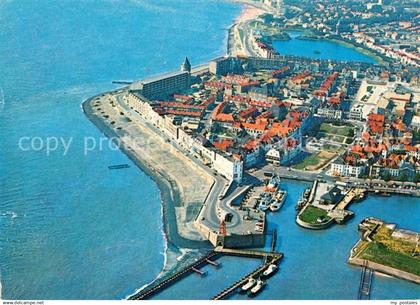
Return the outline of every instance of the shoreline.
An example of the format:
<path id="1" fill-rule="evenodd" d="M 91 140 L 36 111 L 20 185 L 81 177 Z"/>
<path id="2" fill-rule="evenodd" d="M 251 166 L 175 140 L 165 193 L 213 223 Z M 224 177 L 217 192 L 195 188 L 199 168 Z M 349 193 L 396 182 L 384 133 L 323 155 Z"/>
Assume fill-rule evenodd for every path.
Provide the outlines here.
<path id="1" fill-rule="evenodd" d="M 345 46 L 359 52 L 360 53 L 371 58 L 376 61 L 376 64 L 380 65 L 384 65 L 386 62 L 381 56 L 377 55 L 369 49 L 357 46 L 347 41 L 341 39 L 337 39 L 331 38 L 333 39 L 325 39 L 325 40 L 337 43 L 337 44 Z"/>
<path id="2" fill-rule="evenodd" d="M 243 42 L 240 36 L 238 40 L 239 33 L 234 33 L 237 31 L 241 31 L 241 26 L 245 23 L 252 21 L 264 14 L 270 14 L 271 12 L 266 8 L 261 7 L 256 3 L 244 0 L 231 0 L 231 2 L 243 5 L 243 8 L 240 15 L 234 20 L 233 24 L 229 27 L 227 41 L 227 55 L 233 56 L 238 55 L 247 55 L 246 53 L 247 47 L 242 42 L 246 43 L 246 38 Z M 298 31 L 314 35 L 313 40 L 322 40 L 338 44 L 356 51 L 370 58 L 374 61 L 374 64 L 381 65 L 386 65 L 387 63 L 386 59 L 368 48 L 356 45 L 341 38 L 335 38 L 321 37 L 313 33 L 311 29 L 292 28 L 288 29 L 284 29 L 284 32 L 291 31 Z M 268 37 L 274 41 L 282 41 L 284 40 L 273 39 L 274 35 L 268 35 Z M 308 37 L 304 39 L 310 40 L 311 38 Z M 236 47 L 240 44 L 240 48 Z M 309 55 L 307 58 L 311 58 Z"/>
<path id="3" fill-rule="evenodd" d="M 268 12 L 256 6 L 254 6 L 249 3 L 238 1 L 234 1 L 232 2 L 237 3 L 243 6 L 240 15 L 236 18 L 234 19 L 234 23 L 232 24 L 237 24 L 255 19 L 256 18 L 263 14 L 267 13 Z"/>
<path id="4" fill-rule="evenodd" d="M 183 252 L 190 250 L 190 252 L 209 249 L 209 243 L 206 241 L 199 241 L 189 240 L 180 236 L 177 227 L 175 207 L 177 203 L 182 199 L 175 181 L 174 181 L 164 173 L 157 170 L 146 161 L 139 158 L 132 152 L 123 146 L 119 149 L 144 173 L 153 180 L 159 188 L 160 196 L 161 213 L 162 221 L 162 234 L 164 242 L 164 247 L 163 252 L 164 262 L 161 270 L 157 276 L 150 282 L 137 289 L 126 297 L 127 298 L 135 294 L 170 275 L 181 265 L 188 259 Z M 83 112 L 90 122 L 96 126 L 100 132 L 110 139 L 120 138 L 120 136 L 109 126 L 94 114 L 91 103 L 98 96 L 105 93 L 101 93 L 82 102 L 81 107 Z"/>
<path id="5" fill-rule="evenodd" d="M 135 295 L 150 286 L 160 282 L 175 272 L 185 264 L 200 256 L 202 250 L 206 251 L 210 244 L 206 241 L 195 241 L 185 239 L 179 235 L 177 224 L 175 207 L 177 202 L 181 201 L 181 195 L 175 181 L 172 181 L 165 173 L 157 171 L 149 164 L 138 158 L 135 154 L 128 150 L 121 148 L 121 152 L 125 154 L 140 170 L 152 179 L 159 189 L 161 201 L 162 233 L 164 244 L 163 254 L 164 260 L 162 268 L 158 275 L 151 281 L 136 289 L 124 298 L 127 299 Z M 82 110 L 86 117 L 108 138 L 120 137 L 116 132 L 93 113 L 91 102 L 97 97 L 116 90 L 112 90 L 98 94 L 83 101 L 81 105 Z M 255 7 L 248 3 L 233 0 L 231 1 L 242 6 L 240 13 L 233 21 L 228 30 L 221 47 L 221 56 L 226 55 L 230 55 L 230 47 L 231 31 L 239 22 L 243 22 L 245 18 L 249 18 L 250 9 L 255 15 L 256 10 L 266 13 L 264 11 Z"/>
<path id="6" fill-rule="evenodd" d="M 230 2 L 235 3 L 242 6 L 241 12 L 233 21 L 233 22 L 228 29 L 228 35 L 226 48 L 227 50 L 227 55 L 232 56 L 242 55 L 246 55 L 243 49 L 242 41 L 236 37 L 240 33 L 234 33 L 240 30 L 239 27 L 244 23 L 254 20 L 260 16 L 269 12 L 268 10 L 263 8 L 256 3 L 251 1 L 241 0 L 230 0 Z M 239 43 L 241 46 L 239 49 L 237 46 Z"/>

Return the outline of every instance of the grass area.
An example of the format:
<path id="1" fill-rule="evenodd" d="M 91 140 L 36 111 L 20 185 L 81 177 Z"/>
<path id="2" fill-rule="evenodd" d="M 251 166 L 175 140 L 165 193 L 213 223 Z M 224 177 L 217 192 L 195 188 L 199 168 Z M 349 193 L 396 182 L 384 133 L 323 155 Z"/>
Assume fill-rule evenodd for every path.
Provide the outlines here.
<path id="1" fill-rule="evenodd" d="M 382 243 L 376 243 L 372 242 L 357 257 L 364 259 L 404 271 L 415 274 L 420 276 L 420 258 L 413 257 L 407 254 L 391 250 Z"/>
<path id="2" fill-rule="evenodd" d="M 307 170 L 312 171 L 317 170 L 321 168 L 331 160 L 336 154 L 332 152 L 321 151 L 321 152 L 314 154 L 311 155 L 302 160 L 301 162 L 293 166 L 294 169 L 303 170 Z"/>
<path id="3" fill-rule="evenodd" d="M 391 237 L 392 231 L 388 228 L 385 226 L 381 226 L 378 230 L 373 237 L 374 241 L 384 245 L 384 246 L 393 251 L 398 252 L 405 254 L 410 255 L 414 252 L 416 248 L 416 244 L 403 239 L 397 238 L 393 238 Z"/>
<path id="4" fill-rule="evenodd" d="M 323 123 L 320 128 L 320 132 L 326 133 L 328 134 L 346 137 L 353 137 L 354 135 L 354 128 L 349 126 L 336 126 L 331 124 L 325 123 Z"/>
<path id="5" fill-rule="evenodd" d="M 316 207 L 310 205 L 305 208 L 305 209 L 299 217 L 302 221 L 313 224 L 321 224 L 317 221 L 319 217 L 323 217 L 325 220 L 321 223 L 324 223 L 331 219 L 327 216 L 327 212 L 326 211 Z"/>
<path id="6" fill-rule="evenodd" d="M 308 167 L 311 166 L 315 166 L 319 164 L 320 160 L 318 157 L 318 154 L 314 154 L 307 157 L 299 163 L 294 166 L 293 167 L 293 168 L 301 170 L 303 170 Z"/>
<path id="7" fill-rule="evenodd" d="M 323 149 L 329 152 L 340 152 L 340 147 L 336 145 L 326 144 L 324 146 L 323 144 Z"/>

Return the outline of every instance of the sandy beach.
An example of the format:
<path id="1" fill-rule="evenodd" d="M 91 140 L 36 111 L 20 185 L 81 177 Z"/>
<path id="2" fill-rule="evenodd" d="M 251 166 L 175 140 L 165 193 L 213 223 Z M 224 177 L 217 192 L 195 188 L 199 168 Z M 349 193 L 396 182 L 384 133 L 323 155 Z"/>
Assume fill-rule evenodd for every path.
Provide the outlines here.
<path id="1" fill-rule="evenodd" d="M 233 56 L 248 56 L 253 54 L 249 54 L 248 48 L 246 47 L 248 38 L 249 24 L 259 16 L 264 14 L 268 12 L 264 5 L 258 5 L 248 1 L 243 0 L 233 1 L 242 4 L 242 9 L 241 13 L 234 21 L 232 25 L 229 30 L 227 47 L 228 51 L 228 55 Z"/>
<path id="2" fill-rule="evenodd" d="M 241 15 L 236 18 L 234 23 L 240 23 L 252 20 L 265 13 L 266 12 L 262 9 L 246 4 L 245 4 L 241 12 Z"/>

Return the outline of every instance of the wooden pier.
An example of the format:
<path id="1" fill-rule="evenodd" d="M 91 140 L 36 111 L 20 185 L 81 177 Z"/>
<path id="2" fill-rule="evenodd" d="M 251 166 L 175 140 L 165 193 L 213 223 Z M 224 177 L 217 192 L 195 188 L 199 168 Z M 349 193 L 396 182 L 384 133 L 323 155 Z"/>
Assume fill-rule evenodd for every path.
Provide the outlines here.
<path id="1" fill-rule="evenodd" d="M 210 258 L 217 257 L 218 253 L 214 251 L 211 251 L 203 257 L 197 261 L 187 266 L 181 270 L 160 283 L 156 285 L 146 289 L 130 297 L 129 296 L 129 300 L 137 300 L 146 299 L 156 294 L 162 290 L 173 284 L 177 281 L 192 273 L 199 273 L 202 277 L 205 273 L 199 270 L 200 267 L 210 262 Z"/>
<path id="2" fill-rule="evenodd" d="M 223 290 L 211 299 L 215 300 L 219 300 L 227 298 L 230 294 L 234 293 L 238 289 L 247 282 L 250 277 L 257 277 L 271 264 L 275 264 L 282 259 L 283 255 L 284 254 L 272 251 L 268 252 L 256 250 L 229 249 L 223 248 L 216 248 L 215 251 L 222 254 L 227 255 L 245 257 L 259 258 L 263 259 L 263 264 L 253 271 Z M 272 243 L 272 250 L 275 246 Z"/>
<path id="3" fill-rule="evenodd" d="M 251 276 L 259 276 L 270 264 L 277 263 L 283 257 L 282 253 L 271 251 L 266 252 L 258 250 L 236 249 L 232 249 L 217 247 L 195 262 L 187 266 L 163 281 L 130 297 L 129 300 L 138 300 L 147 299 L 173 284 L 177 281 L 192 273 L 196 273 L 203 277 L 207 273 L 199 269 L 204 265 L 209 264 L 217 268 L 220 264 L 210 259 L 223 255 L 257 258 L 263 259 L 263 264 L 259 267 L 215 296 L 213 299 L 221 299 L 225 298 L 233 292 L 247 280 Z"/>
<path id="4" fill-rule="evenodd" d="M 263 259 L 266 258 L 270 259 L 271 258 L 276 258 L 277 260 L 282 259 L 283 255 L 282 253 L 274 252 L 269 251 L 269 252 L 257 250 L 237 249 L 233 249 L 218 247 L 217 247 L 213 250 L 217 253 L 219 253 L 225 255 L 244 257 L 259 258 Z"/>
<path id="5" fill-rule="evenodd" d="M 211 299 L 215 300 L 219 300 L 227 298 L 228 296 L 236 291 L 247 282 L 250 277 L 254 277 L 255 278 L 259 277 L 262 272 L 266 269 L 267 269 L 270 264 L 276 264 L 283 256 L 283 254 L 279 253 L 277 253 L 269 252 L 268 256 L 262 256 L 265 258 L 270 257 L 270 259 L 265 260 L 263 264 L 256 269 L 240 279 L 234 283 L 230 286 L 226 288 Z M 244 252 L 240 252 L 239 255 L 243 257 Z"/>

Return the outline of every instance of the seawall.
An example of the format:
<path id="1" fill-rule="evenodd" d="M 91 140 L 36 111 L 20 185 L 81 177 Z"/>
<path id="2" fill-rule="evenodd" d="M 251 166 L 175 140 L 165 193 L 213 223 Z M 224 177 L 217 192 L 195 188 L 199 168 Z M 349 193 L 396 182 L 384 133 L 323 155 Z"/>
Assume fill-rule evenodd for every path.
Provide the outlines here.
<path id="1" fill-rule="evenodd" d="M 165 234 L 168 242 L 179 248 L 190 248 L 195 249 L 206 248 L 210 248 L 210 244 L 206 241 L 196 241 L 187 239 L 180 236 L 178 232 L 176 219 L 175 206 L 181 200 L 181 196 L 175 180 L 174 181 L 163 172 L 157 170 L 145 161 L 139 158 L 131 151 L 127 149 L 126 150 L 124 144 L 120 148 L 122 152 L 126 155 L 145 173 L 157 184 L 161 194 L 163 225 Z M 106 136 L 111 139 L 119 138 L 119 135 L 101 119 L 94 115 L 91 103 L 97 96 L 88 99 L 82 103 L 82 107 L 83 111 L 90 121 Z"/>
<path id="2" fill-rule="evenodd" d="M 387 266 L 370 261 L 367 260 L 367 267 L 374 270 L 375 271 L 389 275 L 398 278 L 416 283 L 416 284 L 420 284 L 420 276 L 400 270 Z M 365 259 L 353 258 L 350 257 L 347 262 L 353 265 L 354 265 L 363 267 L 364 265 Z"/>

